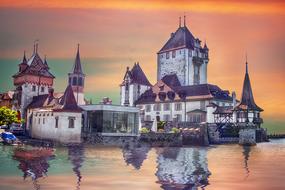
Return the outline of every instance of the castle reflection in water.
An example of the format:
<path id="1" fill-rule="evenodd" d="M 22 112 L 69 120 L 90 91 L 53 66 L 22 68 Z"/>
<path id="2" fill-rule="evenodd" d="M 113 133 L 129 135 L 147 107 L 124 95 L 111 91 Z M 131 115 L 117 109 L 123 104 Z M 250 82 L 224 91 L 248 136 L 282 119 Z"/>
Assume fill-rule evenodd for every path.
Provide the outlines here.
<path id="1" fill-rule="evenodd" d="M 157 179 L 156 183 L 160 185 L 161 189 L 168 190 L 192 190 L 200 188 L 203 189 L 208 185 L 208 179 L 211 174 L 208 168 L 207 154 L 208 148 L 198 147 L 184 148 L 171 147 L 167 148 L 153 148 L 156 155 L 156 170 L 155 175 Z M 55 155 L 50 155 L 48 156 L 44 156 L 34 159 L 28 159 L 28 160 L 17 158 L 16 156 L 12 157 L 19 162 L 18 168 L 23 172 L 23 178 L 25 179 L 29 177 L 32 179 L 34 185 L 34 189 L 40 189 L 40 185 L 36 182 L 40 178 L 46 177 L 50 166 L 49 162 L 55 159 L 57 159 Z M 85 153 L 86 148 L 82 145 L 75 146 L 67 146 L 67 160 L 71 163 L 73 174 L 76 178 L 76 185 L 75 189 L 80 189 L 81 182 L 84 181 L 84 176 L 81 171 L 83 165 L 86 160 Z M 143 163 L 148 157 L 149 152 L 152 148 L 148 146 L 126 146 L 121 148 L 122 158 L 125 162 L 127 166 L 131 166 L 136 170 L 140 170 L 143 165 Z M 248 158 L 249 159 L 250 147 L 245 147 L 243 152 L 244 158 L 244 169 L 249 176 Z"/>

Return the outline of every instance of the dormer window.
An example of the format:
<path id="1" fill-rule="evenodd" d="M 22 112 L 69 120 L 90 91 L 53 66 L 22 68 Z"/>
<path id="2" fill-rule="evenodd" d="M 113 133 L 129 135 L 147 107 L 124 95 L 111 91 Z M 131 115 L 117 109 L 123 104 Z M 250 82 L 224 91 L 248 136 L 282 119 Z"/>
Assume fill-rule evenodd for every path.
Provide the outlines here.
<path id="1" fill-rule="evenodd" d="M 41 92 L 44 92 L 44 89 L 46 88 L 42 87 L 41 88 Z"/>
<path id="2" fill-rule="evenodd" d="M 36 91 L 36 86 L 34 85 L 33 84 L 32 89 L 33 92 Z"/>

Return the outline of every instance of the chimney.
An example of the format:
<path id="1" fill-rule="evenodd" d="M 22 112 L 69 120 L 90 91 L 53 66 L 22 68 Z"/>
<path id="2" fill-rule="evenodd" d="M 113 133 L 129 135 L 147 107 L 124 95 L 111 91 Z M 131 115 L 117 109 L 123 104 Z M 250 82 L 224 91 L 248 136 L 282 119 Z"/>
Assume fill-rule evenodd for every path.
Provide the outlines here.
<path id="1" fill-rule="evenodd" d="M 232 93 L 233 103 L 232 101 L 233 105 L 233 109 L 236 105 L 236 94 L 234 90 Z"/>

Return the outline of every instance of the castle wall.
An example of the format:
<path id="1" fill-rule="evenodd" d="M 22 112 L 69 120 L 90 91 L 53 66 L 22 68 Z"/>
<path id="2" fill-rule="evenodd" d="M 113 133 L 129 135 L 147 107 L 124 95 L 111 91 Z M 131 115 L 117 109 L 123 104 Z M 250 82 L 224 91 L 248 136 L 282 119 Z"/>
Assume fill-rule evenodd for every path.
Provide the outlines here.
<path id="1" fill-rule="evenodd" d="M 79 143 L 81 140 L 81 129 L 82 125 L 81 120 L 82 120 L 81 113 L 65 112 L 59 112 L 45 111 L 39 110 L 41 111 L 33 111 L 32 125 L 28 127 L 30 127 L 30 132 L 32 137 L 35 138 L 40 139 L 53 140 L 64 143 Z M 70 116 L 74 118 L 74 128 L 69 128 L 69 120 Z M 58 117 L 58 127 L 56 127 L 56 117 Z"/>

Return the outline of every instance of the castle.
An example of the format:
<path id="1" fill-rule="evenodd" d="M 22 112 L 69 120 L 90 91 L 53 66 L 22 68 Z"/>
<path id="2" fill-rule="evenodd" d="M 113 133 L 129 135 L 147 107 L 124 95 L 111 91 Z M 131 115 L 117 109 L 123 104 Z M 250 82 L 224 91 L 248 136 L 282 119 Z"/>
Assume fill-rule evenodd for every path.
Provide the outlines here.
<path id="1" fill-rule="evenodd" d="M 141 111 L 141 118 L 143 123 L 158 121 L 175 122 L 202 123 L 215 124 L 219 126 L 225 126 L 225 124 L 250 123 L 259 128 L 262 121 L 260 114 L 263 110 L 255 104 L 248 73 L 248 64 L 246 60 L 246 70 L 241 101 L 237 101 L 235 92 L 230 92 L 221 88 L 217 85 L 208 83 L 207 78 L 207 67 L 209 63 L 209 50 L 205 42 L 202 47 L 201 41 L 193 35 L 186 25 L 184 16 L 184 25 L 181 27 L 181 18 L 178 29 L 173 33 L 171 33 L 170 37 L 162 48 L 157 52 L 157 82 L 152 86 L 141 68 L 139 63 L 135 63 L 131 70 L 128 66 L 120 87 L 120 97 L 121 105 L 139 107 Z"/>

